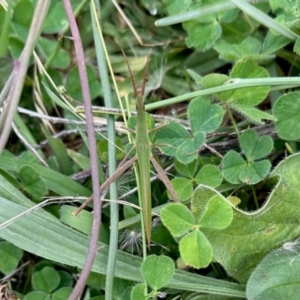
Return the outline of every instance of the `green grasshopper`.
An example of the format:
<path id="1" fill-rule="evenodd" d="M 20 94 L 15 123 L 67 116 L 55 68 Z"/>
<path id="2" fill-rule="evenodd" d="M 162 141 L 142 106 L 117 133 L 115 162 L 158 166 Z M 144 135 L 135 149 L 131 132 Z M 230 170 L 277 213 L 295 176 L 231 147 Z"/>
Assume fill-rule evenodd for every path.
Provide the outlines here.
<path id="1" fill-rule="evenodd" d="M 144 226 L 148 247 L 150 246 L 151 238 L 152 219 L 151 208 L 151 193 L 150 170 L 150 162 L 152 163 L 160 178 L 168 189 L 173 200 L 179 202 L 178 198 L 169 181 L 169 180 L 164 171 L 152 155 L 150 142 L 146 119 L 146 114 L 143 101 L 143 97 L 145 90 L 146 80 L 150 58 L 150 53 L 148 54 L 144 72 L 142 85 L 140 93 L 138 92 L 134 78 L 125 53 L 123 52 L 132 82 L 135 95 L 137 99 L 136 104 L 136 110 L 137 114 L 136 119 L 136 133 L 135 144 L 136 152 L 135 156 L 119 166 L 114 174 L 103 183 L 100 188 L 100 193 L 103 193 L 106 188 L 113 182 L 117 180 L 119 176 L 127 170 L 133 163 L 137 162 L 137 168 L 140 191 L 140 204 L 142 211 Z M 93 195 L 92 195 L 72 214 L 76 216 L 88 203 L 92 201 Z"/>

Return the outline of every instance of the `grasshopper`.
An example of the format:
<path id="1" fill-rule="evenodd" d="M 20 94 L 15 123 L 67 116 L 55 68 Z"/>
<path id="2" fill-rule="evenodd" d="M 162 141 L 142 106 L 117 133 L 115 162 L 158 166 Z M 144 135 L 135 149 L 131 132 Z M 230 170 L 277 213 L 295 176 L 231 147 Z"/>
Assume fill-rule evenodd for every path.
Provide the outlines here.
<path id="1" fill-rule="evenodd" d="M 113 182 L 131 166 L 135 163 L 137 163 L 137 168 L 140 191 L 139 193 L 140 197 L 140 204 L 142 211 L 145 233 L 148 246 L 150 248 L 152 223 L 151 204 L 151 193 L 150 170 L 150 161 L 157 172 L 159 177 L 163 182 L 169 191 L 174 201 L 179 202 L 177 195 L 172 187 L 168 178 L 163 170 L 153 156 L 151 149 L 152 146 L 150 142 L 146 119 L 146 114 L 143 101 L 143 97 L 145 90 L 146 80 L 150 58 L 150 53 L 148 54 L 143 76 L 143 80 L 140 92 L 138 91 L 133 74 L 124 51 L 123 54 L 129 71 L 136 99 L 136 110 L 137 114 L 136 119 L 136 131 L 135 146 L 136 152 L 135 156 L 119 166 L 114 174 L 103 183 L 100 188 L 101 193 Z M 92 194 L 72 215 L 77 215 L 88 203 L 92 201 L 93 196 Z"/>

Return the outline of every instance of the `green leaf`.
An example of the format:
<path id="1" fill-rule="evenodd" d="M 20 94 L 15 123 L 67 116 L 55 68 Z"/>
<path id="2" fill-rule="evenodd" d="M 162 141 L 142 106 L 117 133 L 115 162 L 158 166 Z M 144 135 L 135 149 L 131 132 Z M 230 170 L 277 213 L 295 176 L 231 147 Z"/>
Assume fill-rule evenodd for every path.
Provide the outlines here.
<path id="1" fill-rule="evenodd" d="M 214 49 L 220 53 L 220 58 L 221 58 L 227 61 L 234 62 L 238 60 L 243 59 L 249 58 L 255 62 L 264 62 L 272 59 L 276 56 L 272 55 L 266 55 L 261 52 L 262 46 L 262 42 L 257 39 L 253 37 L 248 37 L 244 39 L 241 43 L 237 44 L 228 43 L 224 40 L 220 40 L 215 44 Z"/>
<path id="2" fill-rule="evenodd" d="M 222 174 L 220 170 L 217 166 L 208 164 L 202 167 L 195 177 L 195 180 L 198 185 L 201 184 L 210 186 L 216 188 L 214 187 L 218 187 L 222 182 L 223 178 Z"/>
<path id="3" fill-rule="evenodd" d="M 2 91 L 13 69 L 14 63 L 13 59 L 5 57 L 0 57 L 0 90 Z"/>
<path id="4" fill-rule="evenodd" d="M 23 250 L 10 243 L 5 241 L 1 241 L 3 242 L 0 242 L 0 271 L 5 274 L 8 274 L 14 271 L 17 267 L 23 255 Z"/>
<path id="5" fill-rule="evenodd" d="M 185 141 L 190 139 L 190 136 L 183 126 L 175 122 L 171 121 L 168 125 L 158 130 L 157 131 L 156 136 L 156 140 L 157 146 L 162 152 L 163 153 L 170 156 L 175 156 L 177 148 Z"/>
<path id="6" fill-rule="evenodd" d="M 52 300 L 62 300 L 69 299 L 69 297 L 71 294 L 73 290 L 71 287 L 63 287 L 56 291 L 52 294 Z"/>
<path id="7" fill-rule="evenodd" d="M 191 139 L 184 142 L 180 145 L 176 151 L 176 158 L 179 162 L 188 164 L 192 162 L 197 159 L 199 149 L 201 146 L 205 141 L 205 134 L 202 132 L 198 132 L 196 136 Z"/>
<path id="8" fill-rule="evenodd" d="M 240 173 L 242 169 L 246 164 L 245 160 L 235 151 L 233 150 L 229 150 L 225 155 L 222 160 L 222 170 L 224 178 L 229 182 L 233 184 L 238 184 L 240 183 L 239 174 Z"/>
<path id="9" fill-rule="evenodd" d="M 63 29 L 68 23 L 64 8 L 63 3 L 58 1 L 53 5 L 48 13 L 47 17 L 43 24 L 42 32 L 48 34 L 58 33 L 63 30 Z"/>
<path id="10" fill-rule="evenodd" d="M 105 140 L 102 140 L 98 143 L 97 148 L 98 154 L 102 162 L 108 163 L 108 156 L 109 158 L 108 151 L 108 142 L 105 138 Z M 116 140 L 116 156 L 117 160 L 122 160 L 125 156 L 125 155 L 124 151 L 120 151 L 123 149 L 123 144 L 120 138 L 117 137 Z"/>
<path id="11" fill-rule="evenodd" d="M 211 88 L 222 85 L 222 84 L 226 82 L 229 78 L 227 75 L 216 73 L 212 73 L 214 74 L 209 74 L 203 77 L 201 77 L 201 80 L 196 83 L 200 85 L 204 88 Z"/>
<path id="12" fill-rule="evenodd" d="M 282 9 L 286 14 L 291 14 L 295 16 L 295 17 L 299 17 L 300 15 L 299 8 L 299 4 L 297 0 L 270 0 L 270 5 L 273 11 L 275 11 L 280 10 L 282 13 Z"/>
<path id="13" fill-rule="evenodd" d="M 166 285 L 172 277 L 176 268 L 172 259 L 166 256 L 160 255 L 162 256 L 152 255 L 146 257 L 145 261 L 142 264 L 141 268 L 143 276 L 146 282 L 152 289 L 156 291 L 160 289 Z"/>
<path id="14" fill-rule="evenodd" d="M 14 8 L 14 11 L 12 20 L 17 23 L 27 28 L 29 28 L 31 23 L 34 10 L 34 8 L 32 2 L 27 0 L 21 0 L 23 1 L 19 1 Z"/>
<path id="15" fill-rule="evenodd" d="M 67 152 L 70 158 L 83 170 L 87 170 L 91 168 L 90 163 L 90 157 L 84 155 L 78 152 L 71 149 L 67 149 Z"/>
<path id="16" fill-rule="evenodd" d="M 147 294 L 147 285 L 144 283 L 140 283 L 136 285 L 132 288 L 131 295 L 131 300 L 144 300 L 148 299 Z"/>
<path id="17" fill-rule="evenodd" d="M 255 106 L 261 103 L 265 99 L 269 92 L 270 88 L 269 86 L 259 86 L 255 87 L 250 87 L 233 90 L 229 92 L 221 93 L 217 96 L 227 103 L 230 103 L 234 101 L 236 102 L 234 103 L 246 105 Z M 237 78 L 263 78 L 270 77 L 266 69 L 262 67 L 256 65 L 251 59 L 246 59 L 248 60 L 239 61 L 236 63 L 230 73 L 230 79 L 234 81 Z M 229 85 L 230 81 L 229 79 L 228 83 Z"/>
<path id="18" fill-rule="evenodd" d="M 51 148 L 59 164 L 61 172 L 66 175 L 70 175 L 74 172 L 73 168 L 73 164 L 67 152 L 66 146 L 62 141 L 62 140 L 57 138 L 53 138 L 53 137 L 48 135 L 47 138 L 49 145 Z"/>
<path id="19" fill-rule="evenodd" d="M 285 243 L 282 248 L 283 249 L 274 250 L 265 257 L 256 268 L 251 275 L 247 284 L 247 299 L 251 300 L 260 299 L 297 299 L 300 292 L 299 276 L 300 268 L 300 260 L 299 241 Z"/>
<path id="20" fill-rule="evenodd" d="M 85 261 L 89 243 L 89 237 L 79 233 L 71 228 L 64 225 L 51 215 L 43 210 L 35 210 L 30 214 L 13 222 L 6 228 L 0 229 L 0 237 L 29 252 L 41 257 L 60 263 L 76 267 L 82 268 Z M 207 285 L 212 293 L 217 293 L 221 287 L 225 291 L 230 295 L 245 295 L 244 287 L 237 284 L 197 275 L 193 275 L 182 271 L 175 271 L 174 276 L 167 285 L 169 288 L 180 288 L 184 286 L 186 290 L 202 292 L 207 290 Z M 27 199 L 24 195 L 11 185 L 0 175 L 0 207 L 5 207 L 5 211 L 0 209 L 0 225 L 25 211 L 28 207 L 32 207 L 33 203 Z M 142 262 L 141 258 L 118 251 L 117 253 L 115 275 L 118 277 L 138 282 L 142 281 L 140 267 Z M 95 261 L 92 270 L 102 274 L 106 274 L 109 247 L 99 242 Z M 2 198 L 4 194 L 7 199 Z"/>
<path id="21" fill-rule="evenodd" d="M 300 38 L 298 37 L 294 45 L 293 51 L 297 54 L 299 55 L 300 53 Z"/>
<path id="22" fill-rule="evenodd" d="M 264 124 L 266 123 L 262 121 L 263 119 L 267 120 L 276 121 L 276 118 L 270 114 L 260 110 L 250 105 L 237 103 L 231 103 L 229 106 L 229 107 L 237 112 L 253 123 L 258 124 Z"/>
<path id="23" fill-rule="evenodd" d="M 163 223 L 169 230 L 174 237 L 180 237 L 185 234 L 192 229 L 195 224 L 195 221 L 193 216 L 189 209 L 184 205 L 179 203 L 170 203 L 162 209 L 160 213 L 161 219 Z"/>
<path id="24" fill-rule="evenodd" d="M 282 48 L 291 42 L 292 41 L 288 38 L 282 35 L 279 35 L 275 32 L 269 30 L 264 40 L 263 45 L 263 50 L 262 48 L 263 53 L 267 54 L 271 54 L 275 53 L 278 50 Z"/>
<path id="25" fill-rule="evenodd" d="M 26 295 L 24 299 L 27 300 L 52 300 L 50 295 L 47 293 L 40 291 L 33 291 L 35 292 L 31 292 Z"/>
<path id="26" fill-rule="evenodd" d="M 236 184 L 243 182 L 249 184 L 256 184 L 268 175 L 271 167 L 271 163 L 267 160 L 256 162 L 250 161 L 246 161 L 236 152 L 232 150 L 225 154 L 222 160 L 223 169 L 222 169 L 224 177 L 227 181 L 231 183 Z M 246 136 L 243 140 L 244 146 L 248 155 L 253 157 L 253 153 L 259 157 L 261 155 L 268 152 L 271 144 L 269 138 L 261 140 L 266 147 L 263 150 L 255 148 L 256 146 L 251 145 L 250 140 L 247 141 L 247 137 L 254 136 L 258 137 L 258 135 L 254 134 L 250 131 L 250 134 L 246 132 Z M 259 144 L 259 138 L 251 142 L 255 144 L 257 141 Z"/>
<path id="27" fill-rule="evenodd" d="M 220 125 L 223 119 L 224 111 L 222 107 L 216 104 L 211 104 L 210 101 L 206 100 L 202 97 L 198 97 L 189 104 L 188 111 L 189 118 L 192 131 L 193 134 L 196 135 L 200 132 L 210 133 L 216 130 Z"/>
<path id="28" fill-rule="evenodd" d="M 208 202 L 202 217 L 199 223 L 200 227 L 215 229 L 223 229 L 229 226 L 233 218 L 233 213 L 231 205 L 226 201 L 225 202 L 224 198 L 218 195 L 214 195 Z M 196 198 L 196 192 L 195 194 L 194 198 L 195 196 Z"/>
<path id="29" fill-rule="evenodd" d="M 89 235 L 91 231 L 92 227 L 93 220 L 93 216 L 91 212 L 85 210 L 81 211 L 79 215 L 75 217 L 71 214 L 76 210 L 76 207 L 68 205 L 65 205 L 61 206 L 59 211 L 60 215 L 60 220 L 65 224 L 73 228 L 78 230 L 78 231 L 87 235 Z M 101 233 L 99 237 L 99 241 L 100 241 L 107 244 L 109 243 L 109 234 L 103 225 L 101 223 L 100 228 Z"/>
<path id="30" fill-rule="evenodd" d="M 222 230 L 214 230 L 202 228 L 202 231 L 212 245 L 215 260 L 222 264 L 226 271 L 240 282 L 246 282 L 253 270 L 260 262 L 267 253 L 288 241 L 297 239 L 300 235 L 299 219 L 300 209 L 299 203 L 300 199 L 299 190 L 299 182 L 300 154 L 295 154 L 283 160 L 274 170 L 271 175 L 274 180 L 279 178 L 279 181 L 261 208 L 255 211 L 247 212 L 234 208 L 234 216 L 230 225 L 226 228 Z M 209 193 L 202 191 L 201 195 L 205 195 L 205 199 L 210 199 L 213 194 L 213 190 Z"/>
<path id="31" fill-rule="evenodd" d="M 299 125 L 300 111 L 300 92 L 292 92 L 287 94 L 280 97 L 275 103 L 273 107 L 273 112 L 274 118 L 275 116 L 277 120 L 275 123 L 276 130 L 280 138 L 286 140 L 296 140 L 300 139 L 300 129 Z"/>
<path id="32" fill-rule="evenodd" d="M 48 191 L 46 186 L 40 175 L 34 168 L 24 165 L 26 166 L 21 167 L 20 171 L 19 172 L 19 176 L 22 182 L 22 189 L 32 196 L 32 197 L 38 201 L 41 201 L 41 198 L 46 195 Z"/>
<path id="33" fill-rule="evenodd" d="M 69 272 L 65 271 L 57 271 L 60 277 L 60 281 L 59 288 L 66 287 L 72 287 L 74 283 L 74 280 L 72 276 Z"/>
<path id="34" fill-rule="evenodd" d="M 49 293 L 50 293 L 57 288 L 60 282 L 60 277 L 56 270 L 51 267 L 45 267 L 40 271 L 36 271 L 32 276 L 32 283 L 33 287 L 37 290 L 42 291 Z"/>
<path id="35" fill-rule="evenodd" d="M 127 219 L 133 217 L 137 215 L 137 212 L 133 209 L 135 208 L 125 205 L 123 206 L 123 210 L 124 218 Z"/>
<path id="36" fill-rule="evenodd" d="M 32 163 L 26 160 L 18 159 L 14 157 L 10 157 L 3 155 L 0 158 L 0 164 L 3 169 L 7 171 L 14 172 L 18 172 L 23 166 L 27 166 L 31 167 L 38 173 L 40 177 L 46 185 L 47 189 L 52 191 L 60 195 L 65 196 L 75 196 L 79 195 L 86 196 L 90 196 L 91 192 L 85 187 L 66 176 L 60 173 L 40 165 L 35 163 Z"/>
<path id="37" fill-rule="evenodd" d="M 177 177 L 171 180 L 171 184 L 177 196 L 180 201 L 184 202 L 190 199 L 192 195 L 193 191 L 193 185 L 191 180 L 186 178 Z"/>
<path id="38" fill-rule="evenodd" d="M 269 92 L 270 87 L 266 86 L 260 86 L 256 87 L 246 88 L 239 89 L 232 91 L 231 99 L 226 102 L 231 102 L 232 99 L 236 100 L 240 104 L 246 104 L 254 106 L 259 104 L 265 99 Z M 230 73 L 230 78 L 265 78 L 269 77 L 268 71 L 264 68 L 254 63 L 251 59 L 248 59 L 244 61 L 237 62 L 233 68 Z"/>
<path id="39" fill-rule="evenodd" d="M 200 85 L 202 81 L 203 77 L 197 73 L 193 70 L 191 69 L 187 69 L 186 71 L 188 74 L 193 80 L 197 85 Z"/>
<path id="40" fill-rule="evenodd" d="M 182 238 L 179 244 L 179 248 L 181 256 L 184 262 L 188 265 L 198 269 L 200 268 L 204 268 L 208 266 L 212 260 L 213 254 L 211 246 L 209 242 L 202 232 L 195 230 Z"/>
<path id="41" fill-rule="evenodd" d="M 46 60 L 50 58 L 56 50 L 58 46 L 59 48 L 59 49 L 57 54 L 53 60 L 51 64 L 51 67 L 61 69 L 66 69 L 70 64 L 71 60 L 69 55 L 67 51 L 61 49 L 59 44 L 57 41 L 51 40 L 41 37 L 39 39 L 38 48 L 40 53 Z"/>
<path id="42" fill-rule="evenodd" d="M 77 66 L 71 70 L 70 70 L 66 79 L 66 82 L 65 87 L 69 96 L 78 101 L 83 102 L 82 98 L 82 94 L 79 75 Z M 96 72 L 95 71 L 92 67 L 87 65 L 87 69 L 88 81 L 89 86 L 91 95 L 91 99 L 95 99 L 96 97 L 100 95 L 101 87 L 101 86 L 97 78 Z"/>
<path id="43" fill-rule="evenodd" d="M 219 23 L 219 22 L 215 21 L 208 24 L 200 24 L 195 22 L 195 25 L 187 29 L 189 36 L 186 41 L 186 45 L 190 48 L 194 48 L 198 51 L 204 51 L 209 49 L 213 47 L 214 43 L 218 40 L 221 35 L 221 27 Z"/>
<path id="44" fill-rule="evenodd" d="M 247 130 L 241 134 L 240 141 L 241 147 L 248 161 L 251 161 L 262 158 L 268 155 L 272 151 L 273 147 L 273 141 L 271 137 L 266 135 L 260 136 L 259 135 L 256 130 L 250 129 L 248 130 Z"/>
<path id="45" fill-rule="evenodd" d="M 177 172 L 184 176 L 189 178 L 193 178 L 194 175 L 196 171 L 198 163 L 198 161 L 196 160 L 188 164 L 184 164 L 176 160 L 175 161 L 175 168 Z"/>
<path id="46" fill-rule="evenodd" d="M 208 206 L 208 202 L 216 195 L 218 195 L 218 197 L 224 201 L 229 203 L 230 204 L 225 197 L 224 197 L 214 189 L 210 187 L 202 185 L 199 185 L 195 190 L 192 197 L 191 206 L 191 210 L 194 217 L 195 221 L 196 224 L 200 224 L 201 219 L 202 219 L 205 212 L 206 211 Z"/>
<path id="47" fill-rule="evenodd" d="M 254 184 L 258 183 L 260 181 L 268 175 L 271 168 L 271 164 L 269 160 L 261 160 L 263 161 L 254 162 L 250 164 L 245 166 L 240 172 L 239 174 L 239 178 L 242 182 L 253 185 Z"/>

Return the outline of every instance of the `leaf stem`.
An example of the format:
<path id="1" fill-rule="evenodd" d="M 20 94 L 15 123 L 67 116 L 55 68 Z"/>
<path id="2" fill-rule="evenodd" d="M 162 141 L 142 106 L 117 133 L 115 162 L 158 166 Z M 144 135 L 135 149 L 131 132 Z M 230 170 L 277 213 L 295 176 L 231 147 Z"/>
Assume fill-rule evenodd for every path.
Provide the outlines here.
<path id="1" fill-rule="evenodd" d="M 239 130 L 234 119 L 229 106 L 227 104 L 226 106 L 226 110 L 229 116 L 233 126 L 237 135 L 238 139 L 239 141 L 240 139 L 240 135 Z"/>

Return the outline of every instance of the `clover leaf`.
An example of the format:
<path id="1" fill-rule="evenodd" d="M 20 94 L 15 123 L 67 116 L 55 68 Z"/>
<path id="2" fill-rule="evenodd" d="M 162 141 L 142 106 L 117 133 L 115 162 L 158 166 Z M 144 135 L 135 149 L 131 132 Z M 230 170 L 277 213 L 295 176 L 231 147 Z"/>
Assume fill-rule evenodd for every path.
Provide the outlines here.
<path id="1" fill-rule="evenodd" d="M 171 183 L 180 201 L 185 202 L 190 199 L 191 199 L 194 187 L 195 184 L 200 185 L 198 184 L 203 184 L 214 188 L 218 187 L 223 181 L 223 177 L 222 173 L 218 167 L 214 165 L 208 164 L 205 165 L 198 170 L 197 164 L 195 159 L 192 163 L 186 164 L 176 161 L 175 166 L 176 170 L 185 177 L 177 177 L 171 180 Z"/>
<path id="2" fill-rule="evenodd" d="M 206 134 L 215 130 L 219 127 L 223 119 L 224 111 L 222 107 L 216 104 L 212 104 L 207 100 L 201 97 L 197 97 L 191 102 L 188 109 L 188 115 L 191 128 L 191 133 L 190 135 L 183 126 L 177 123 L 172 122 L 157 131 L 156 136 L 156 143 L 158 148 L 166 155 L 175 156 L 177 160 L 184 164 L 189 164 L 198 158 L 198 151 L 202 144 L 205 142 Z"/>
<path id="3" fill-rule="evenodd" d="M 285 140 L 296 140 L 300 139 L 299 123 L 300 111 L 300 92 L 292 92 L 287 94 L 280 97 L 275 103 L 273 107 L 273 113 L 277 120 L 275 123 L 276 130 L 279 137 Z M 291 130 L 292 127 L 295 130 Z"/>
<path id="4" fill-rule="evenodd" d="M 202 184 L 195 191 L 192 198 L 192 206 L 190 211 L 187 206 L 179 203 L 170 203 L 161 210 L 161 219 L 163 223 L 169 230 L 174 237 L 182 237 L 179 243 L 179 248 L 182 259 L 187 264 L 195 268 L 203 268 L 208 266 L 212 259 L 213 253 L 209 240 L 202 231 L 202 228 L 213 229 L 223 229 L 229 226 L 233 218 L 232 205 L 220 194 L 208 187 L 205 187 L 209 193 L 202 193 Z"/>
<path id="5" fill-rule="evenodd" d="M 258 133 L 254 129 L 249 129 L 242 134 L 240 140 L 241 147 L 245 155 L 246 160 L 242 157 L 236 151 L 232 150 L 226 153 L 222 160 L 222 166 L 223 175 L 227 181 L 234 184 L 238 184 L 242 182 L 249 184 L 255 184 L 257 183 L 267 176 L 271 168 L 271 164 L 269 160 L 254 161 L 263 158 L 268 155 L 271 151 L 273 147 L 273 141 L 271 137 L 267 136 L 263 136 L 259 137 Z"/>

